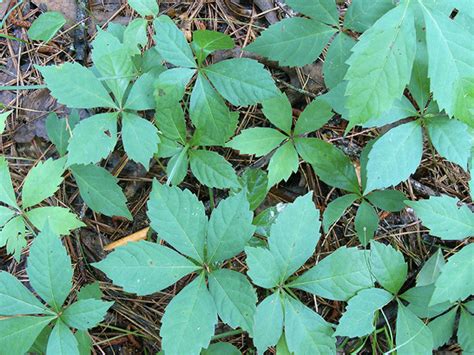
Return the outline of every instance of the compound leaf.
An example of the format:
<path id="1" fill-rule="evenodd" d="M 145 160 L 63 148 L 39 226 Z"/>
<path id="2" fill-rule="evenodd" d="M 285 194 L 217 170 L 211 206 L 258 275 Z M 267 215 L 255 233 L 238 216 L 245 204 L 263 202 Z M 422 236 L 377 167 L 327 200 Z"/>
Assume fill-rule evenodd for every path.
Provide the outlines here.
<path id="1" fill-rule="evenodd" d="M 75 179 L 79 189 L 80 194 L 86 204 L 93 210 L 97 212 L 102 213 L 108 216 L 122 216 L 131 220 L 132 217 L 126 205 L 127 200 L 121 189 L 117 183 L 117 179 L 106 170 L 100 167 L 93 165 L 73 165 L 70 169 Z"/>
<path id="2" fill-rule="evenodd" d="M 270 73 L 264 69 L 263 65 L 254 60 L 246 58 L 235 58 L 222 61 L 206 67 L 203 71 L 217 90 L 227 101 L 236 106 L 246 106 L 258 103 L 277 95 L 278 91 Z"/>
<path id="3" fill-rule="evenodd" d="M 26 215 L 32 224 L 40 231 L 48 224 L 54 234 L 63 235 L 68 235 L 71 230 L 85 226 L 85 224 L 78 219 L 76 215 L 66 208 L 54 206 L 47 206 L 45 207 L 39 207 L 26 212 Z"/>
<path id="4" fill-rule="evenodd" d="M 209 276 L 209 290 L 214 300 L 218 314 L 222 321 L 234 328 L 240 327 L 251 334 L 253 333 L 254 316 L 256 308 L 257 296 L 255 291 L 246 277 L 238 272 L 226 269 L 221 269 L 212 272 Z"/>
<path id="5" fill-rule="evenodd" d="M 147 72 L 141 75 L 133 84 L 128 95 L 124 106 L 126 109 L 139 111 L 144 110 L 154 109 L 156 105 L 154 96 L 154 92 L 156 77 L 154 73 Z"/>
<path id="6" fill-rule="evenodd" d="M 281 94 L 277 96 L 264 101 L 262 104 L 262 110 L 266 118 L 274 125 L 285 132 L 286 134 L 290 134 L 293 121 L 292 118 L 292 107 L 290 102 L 286 94 L 281 93 Z"/>
<path id="7" fill-rule="evenodd" d="M 27 265 L 27 271 L 31 285 L 41 298 L 51 306 L 54 310 L 59 311 L 72 288 L 72 281 L 73 271 L 71 265 L 71 261 L 59 237 L 53 233 L 48 226 L 36 237 L 31 247 Z"/>
<path id="8" fill-rule="evenodd" d="M 284 19 L 272 25 L 259 36 L 255 41 L 245 48 L 245 50 L 264 56 L 274 61 L 278 61 L 281 66 L 302 66 L 314 62 L 319 56 L 331 37 L 336 31 L 329 26 L 309 19 L 297 17 Z"/>
<path id="9" fill-rule="evenodd" d="M 458 206 L 459 199 L 445 195 L 442 196 L 433 196 L 428 199 L 416 201 L 407 201 L 406 204 L 414 209 L 415 213 L 421 220 L 424 225 L 430 229 L 430 234 L 445 240 L 460 240 L 474 235 L 474 214 L 467 205 Z"/>
<path id="10" fill-rule="evenodd" d="M 330 227 L 340 219 L 344 213 L 359 197 L 355 194 L 346 194 L 348 195 L 341 196 L 337 198 L 329 203 L 324 211 L 323 216 L 323 222 L 324 232 L 328 234 Z"/>
<path id="11" fill-rule="evenodd" d="M 215 326 L 218 322 L 216 307 L 213 299 L 206 286 L 204 275 L 201 275 L 188 285 L 179 293 L 174 297 L 168 305 L 162 318 L 162 325 L 160 331 L 163 349 L 167 355 L 196 354 L 200 352 L 202 348 L 208 347 L 215 330 Z"/>
<path id="12" fill-rule="evenodd" d="M 247 274 L 252 280 L 255 285 L 269 289 L 277 285 L 281 280 L 279 268 L 273 255 L 267 248 L 259 247 L 246 247 L 245 252 L 247 257 L 246 261 L 248 268 Z"/>
<path id="13" fill-rule="evenodd" d="M 455 307 L 448 312 L 438 317 L 429 323 L 428 322 L 428 327 L 432 333 L 433 339 L 433 349 L 437 349 L 447 343 L 453 335 L 455 318 L 456 318 L 457 308 Z"/>
<path id="14" fill-rule="evenodd" d="M 79 351 L 78 344 L 77 340 L 72 332 L 64 322 L 60 319 L 58 319 L 48 339 L 47 348 L 46 352 L 49 354 L 68 355 L 79 355 Z"/>
<path id="15" fill-rule="evenodd" d="M 277 184 L 282 180 L 287 181 L 290 176 L 298 170 L 299 162 L 298 154 L 292 142 L 288 141 L 276 150 L 272 156 L 269 163 L 268 168 L 268 188 L 269 188 Z"/>
<path id="16" fill-rule="evenodd" d="M 162 185 L 155 180 L 148 204 L 148 210 L 147 214 L 151 222 L 151 226 L 159 235 L 163 239 L 169 243 L 180 252 L 189 256 L 200 262 L 204 262 L 204 247 L 208 222 L 203 204 L 188 190 L 182 190 L 176 187 L 171 187 Z"/>
<path id="17" fill-rule="evenodd" d="M 296 123 L 294 131 L 294 135 L 300 135 L 312 132 L 317 130 L 326 124 L 333 115 L 331 107 L 329 104 L 321 99 L 316 98 L 308 105 L 300 115 Z"/>

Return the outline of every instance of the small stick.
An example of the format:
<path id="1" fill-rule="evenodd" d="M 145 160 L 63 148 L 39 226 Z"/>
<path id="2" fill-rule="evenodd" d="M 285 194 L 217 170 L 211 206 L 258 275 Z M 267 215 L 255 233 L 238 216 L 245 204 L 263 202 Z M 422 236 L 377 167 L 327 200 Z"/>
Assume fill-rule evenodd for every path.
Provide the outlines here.
<path id="1" fill-rule="evenodd" d="M 109 251 L 121 246 L 125 245 L 129 242 L 135 242 L 137 241 L 146 239 L 147 234 L 149 230 L 149 226 L 145 228 L 140 230 L 128 236 L 122 238 L 105 246 L 104 249 L 105 251 Z"/>

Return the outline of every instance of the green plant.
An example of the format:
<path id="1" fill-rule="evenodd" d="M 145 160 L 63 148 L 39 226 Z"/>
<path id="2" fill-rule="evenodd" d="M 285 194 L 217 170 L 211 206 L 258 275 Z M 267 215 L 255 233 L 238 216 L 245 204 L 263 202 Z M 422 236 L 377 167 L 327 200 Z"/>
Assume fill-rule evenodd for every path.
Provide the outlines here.
<path id="1" fill-rule="evenodd" d="M 225 145 L 237 150 L 244 154 L 253 154 L 257 156 L 264 156 L 274 151 L 272 156 L 268 165 L 268 189 L 283 180 L 287 180 L 298 168 L 300 151 L 299 147 L 306 144 L 306 135 L 321 128 L 333 115 L 330 107 L 326 102 L 319 100 L 315 100 L 302 112 L 293 128 L 292 108 L 290 102 L 285 94 L 281 94 L 277 97 L 263 101 L 263 112 L 268 120 L 280 130 L 267 127 L 257 127 L 246 129 Z"/>
<path id="2" fill-rule="evenodd" d="M 19 204 L 13 187 L 6 159 L 0 156 L 0 201 L 8 206 L 0 206 L 0 247 L 6 246 L 8 254 L 13 254 L 18 261 L 22 250 L 26 245 L 25 235 L 28 230 L 34 234 L 34 228 L 42 231 L 47 223 L 55 234 L 66 235 L 72 230 L 85 225 L 68 208 L 56 206 L 34 207 L 55 194 L 63 180 L 63 174 L 65 170 L 65 158 L 55 160 L 51 159 L 39 163 L 31 169 L 24 180 L 21 195 L 21 203 Z"/>
<path id="3" fill-rule="evenodd" d="M 256 300 L 256 294 L 250 282 L 240 273 L 223 267 L 227 260 L 240 253 L 252 236 L 255 228 L 252 224 L 252 214 L 244 193 L 237 194 L 222 201 L 213 211 L 208 221 L 203 204 L 190 191 L 159 184 L 156 180 L 148 204 L 148 213 L 152 227 L 162 240 L 166 241 L 171 247 L 145 241 L 128 244 L 119 248 L 102 261 L 93 265 L 126 290 L 140 295 L 151 294 L 162 290 L 175 283 L 186 275 L 197 272 L 197 276 L 174 297 L 165 310 L 160 331 L 163 349 L 168 354 L 190 354 L 199 353 L 202 348 L 207 348 L 214 333 L 218 316 L 232 327 L 240 327 L 251 333 Z"/>
<path id="4" fill-rule="evenodd" d="M 32 24 L 28 31 L 28 36 L 33 40 L 40 40 L 45 42 L 49 42 L 66 22 L 66 20 L 63 15 L 59 12 L 46 12 L 39 16 Z"/>
<path id="5" fill-rule="evenodd" d="M 32 244 L 27 262 L 27 272 L 31 286 L 42 301 L 38 299 L 35 295 L 16 278 L 7 272 L 0 271 L 0 343 L 7 352 L 17 354 L 23 354 L 29 352 L 52 354 L 70 354 L 89 353 L 92 345 L 87 330 L 96 326 L 104 317 L 108 309 L 112 306 L 113 302 L 102 301 L 94 291 L 91 295 L 91 287 L 86 286 L 77 293 L 77 302 L 64 303 L 72 291 L 73 270 L 69 256 L 59 237 L 47 225 Z M 70 328 L 77 329 L 74 335 Z"/>

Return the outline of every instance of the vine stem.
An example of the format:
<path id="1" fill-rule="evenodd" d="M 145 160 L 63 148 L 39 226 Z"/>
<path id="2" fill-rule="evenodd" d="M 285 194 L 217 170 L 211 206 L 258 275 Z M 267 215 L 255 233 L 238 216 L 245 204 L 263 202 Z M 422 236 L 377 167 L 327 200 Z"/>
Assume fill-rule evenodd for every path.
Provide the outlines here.
<path id="1" fill-rule="evenodd" d="M 216 335 L 211 338 L 212 341 L 224 338 L 235 335 L 238 335 L 243 333 L 243 330 L 241 329 L 237 329 L 235 330 L 229 331 Z"/>

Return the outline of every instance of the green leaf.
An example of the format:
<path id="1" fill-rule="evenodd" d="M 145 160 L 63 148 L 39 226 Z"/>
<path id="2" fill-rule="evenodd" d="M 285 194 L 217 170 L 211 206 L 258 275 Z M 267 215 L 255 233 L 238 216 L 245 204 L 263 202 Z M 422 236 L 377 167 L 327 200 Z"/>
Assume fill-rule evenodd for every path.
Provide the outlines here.
<path id="1" fill-rule="evenodd" d="M 236 150 L 239 150 L 241 154 L 254 154 L 257 156 L 262 156 L 268 154 L 282 143 L 288 137 L 273 128 L 259 127 L 244 129 L 240 134 L 234 137 L 231 141 L 226 144 L 226 146 Z"/>
<path id="2" fill-rule="evenodd" d="M 187 147 L 183 147 L 176 155 L 169 159 L 166 170 L 166 174 L 168 175 L 167 184 L 178 185 L 183 181 L 187 174 L 189 166 L 188 155 L 188 151 Z"/>
<path id="3" fill-rule="evenodd" d="M 289 350 L 295 354 L 334 354 L 336 351 L 336 346 L 332 328 L 323 318 L 297 300 L 290 297 L 285 297 L 285 337 Z"/>
<path id="4" fill-rule="evenodd" d="M 269 242 L 269 247 L 270 251 L 273 255 L 279 270 L 280 281 L 283 282 L 303 265 L 313 254 L 320 237 L 320 231 L 321 224 L 319 220 L 319 210 L 317 210 L 312 199 L 314 194 L 310 192 L 305 195 L 297 198 L 294 202 L 285 207 L 283 211 L 278 216 L 271 228 Z"/>
<path id="5" fill-rule="evenodd" d="M 67 151 L 67 147 L 71 136 L 71 132 L 79 121 L 79 116 L 75 110 L 75 113 L 70 115 L 68 118 L 59 119 L 56 113 L 50 113 L 47 118 L 46 123 L 46 128 L 48 137 L 55 146 L 58 152 L 61 156 L 65 155 Z"/>
<path id="6" fill-rule="evenodd" d="M 69 326 L 81 330 L 86 330 L 94 327 L 103 320 L 108 310 L 113 304 L 115 302 L 109 302 L 93 299 L 87 299 L 85 300 L 80 300 L 67 307 L 62 314 L 61 319 Z"/>
<path id="7" fill-rule="evenodd" d="M 134 242 L 118 248 L 110 254 L 103 260 L 92 265 L 107 275 L 117 285 L 123 287 L 125 291 L 135 293 L 139 295 L 145 295 L 154 293 L 166 288 L 175 283 L 183 277 L 199 269 L 200 268 L 186 258 L 167 247 L 158 244 L 145 241 Z"/>
<path id="8" fill-rule="evenodd" d="M 180 190 L 179 188 L 162 185 L 155 180 L 148 204 L 148 210 L 147 214 L 150 219 L 152 228 L 159 234 L 160 238 L 166 241 L 180 252 L 189 256 L 200 262 L 204 262 L 204 247 L 208 223 L 203 204 L 188 190 Z"/>
<path id="9" fill-rule="evenodd" d="M 162 15 L 153 21 L 156 34 L 154 38 L 156 42 L 156 48 L 164 60 L 177 66 L 194 68 L 197 66 L 190 46 L 189 46 L 184 35 L 181 31 L 169 17 L 165 15 Z"/>
<path id="10" fill-rule="evenodd" d="M 309 2 L 305 0 L 286 0 L 286 3 L 295 10 L 303 14 L 321 22 L 333 25 L 338 25 L 339 15 L 338 9 L 334 0 L 317 0 Z"/>
<path id="11" fill-rule="evenodd" d="M 282 277 L 274 256 L 267 248 L 257 247 L 245 247 L 246 259 L 246 263 L 248 267 L 247 273 L 255 285 L 269 289 L 279 284 Z"/>
<path id="12" fill-rule="evenodd" d="M 250 206 L 243 192 L 227 198 L 219 203 L 218 207 L 214 209 L 209 220 L 207 235 L 207 261 L 210 263 L 221 262 L 234 256 L 243 251 L 247 243 L 253 235 L 255 228 L 252 224 L 253 214 L 250 210 Z"/>
<path id="13" fill-rule="evenodd" d="M 145 19 L 137 18 L 128 24 L 124 31 L 123 36 L 123 42 L 128 49 L 129 54 L 134 55 L 141 55 L 141 49 L 145 47 L 148 41 L 147 34 L 147 22 Z"/>
<path id="14" fill-rule="evenodd" d="M 17 204 L 12 182 L 11 177 L 6 159 L 2 156 L 0 156 L 0 201 L 14 208 L 19 209 L 18 204 Z"/>
<path id="15" fill-rule="evenodd" d="M 312 165 L 317 175 L 328 185 L 343 189 L 351 192 L 360 193 L 359 185 L 355 169 L 350 159 L 340 150 L 331 144 L 322 140 L 315 138 L 295 138 L 296 147 L 298 152 L 304 160 Z"/>
<path id="16" fill-rule="evenodd" d="M 441 271 L 445 264 L 445 262 L 441 248 L 439 248 L 436 253 L 433 254 L 424 264 L 422 268 L 418 274 L 416 278 L 416 286 L 425 286 L 433 284 L 441 273 Z"/>
<path id="17" fill-rule="evenodd" d="M 167 355 L 180 354 L 198 354 L 202 348 L 207 348 L 215 331 L 215 326 L 218 322 L 216 307 L 213 299 L 206 286 L 204 275 L 201 275 L 183 289 L 179 294 L 174 297 L 168 305 L 162 318 L 162 325 L 160 331 L 160 335 L 162 338 L 162 347 Z"/>
<path id="18" fill-rule="evenodd" d="M 187 134 L 186 129 L 186 125 L 183 108 L 179 104 L 175 106 L 168 108 L 158 108 L 156 112 L 156 124 L 160 130 L 163 135 L 170 139 L 180 141 L 183 145 L 186 144 L 186 138 Z"/>
<path id="19" fill-rule="evenodd" d="M 11 110 L 9 111 L 8 111 L 0 113 L 0 135 L 4 133 L 6 126 L 6 121 L 9 116 L 13 111 Z"/>
<path id="20" fill-rule="evenodd" d="M 281 93 L 277 96 L 264 101 L 262 104 L 262 110 L 266 118 L 274 125 L 278 128 L 282 130 L 289 135 L 291 132 L 292 122 L 293 124 L 292 115 L 292 107 L 290 102 L 286 94 Z"/>
<path id="21" fill-rule="evenodd" d="M 196 71 L 195 69 L 185 68 L 172 68 L 161 73 L 155 83 L 155 96 L 157 108 L 159 110 L 166 108 L 173 108 L 178 105 L 180 100 L 183 99 L 186 87 Z"/>
<path id="22" fill-rule="evenodd" d="M 455 119 L 451 119 L 442 117 L 435 117 L 425 121 L 430 140 L 438 153 L 447 160 L 460 165 L 463 169 L 467 170 L 468 160 L 470 156 L 471 136 L 468 131 L 467 125 Z"/>
<path id="23" fill-rule="evenodd" d="M 197 130 L 195 134 L 199 141 L 200 145 L 224 145 L 227 140 L 233 135 L 237 125 L 238 115 L 230 112 L 224 101 L 212 87 L 206 78 L 200 73 L 198 75 L 191 95 L 189 113 L 191 119 Z"/>
<path id="24" fill-rule="evenodd" d="M 348 96 L 347 104 L 350 114 L 350 127 L 363 123 L 374 117 L 380 117 L 392 104 L 395 99 L 399 99 L 402 95 L 406 85 L 409 83 L 416 50 L 416 39 L 413 13 L 408 6 L 409 2 L 405 2 L 390 11 L 382 17 L 367 31 L 361 36 L 359 41 L 352 49 L 353 54 L 347 62 L 350 66 L 345 76 L 348 81 L 345 95 Z"/>
<path id="25" fill-rule="evenodd" d="M 159 9 L 158 4 L 156 0 L 128 0 L 128 3 L 130 7 L 143 17 L 148 16 L 157 16 L 159 11 Z"/>
<path id="26" fill-rule="evenodd" d="M 423 136 L 422 129 L 418 121 L 412 121 L 392 129 L 379 138 L 377 140 L 370 151 L 367 166 L 367 182 L 364 194 L 376 189 L 380 189 L 395 185 L 409 178 L 409 176 L 415 172 L 421 161 L 423 149 Z"/>
<path id="27" fill-rule="evenodd" d="M 132 86 L 129 93 L 124 106 L 126 109 L 139 111 L 144 110 L 154 109 L 156 105 L 154 95 L 154 89 L 155 85 L 156 77 L 154 73 L 144 73 L 138 78 Z"/>
<path id="28" fill-rule="evenodd" d="M 251 168 L 247 168 L 239 178 L 239 182 L 241 186 L 241 189 L 232 189 L 233 192 L 241 190 L 245 190 L 246 192 L 247 199 L 250 205 L 250 209 L 253 211 L 264 201 L 267 195 L 268 178 L 266 173 L 260 169 Z"/>
<path id="29" fill-rule="evenodd" d="M 445 240 L 460 240 L 474 235 L 474 213 L 470 210 L 468 206 L 464 204 L 458 207 L 459 199 L 445 195 L 442 196 L 433 196 L 428 199 L 416 201 L 407 201 L 406 204 L 414 209 L 415 213 L 421 220 L 424 225 L 430 229 L 430 234 Z"/>
<path id="30" fill-rule="evenodd" d="M 412 312 L 417 316 L 421 318 L 432 318 L 444 312 L 452 306 L 452 304 L 448 302 L 439 303 L 439 304 L 430 306 L 429 303 L 435 288 L 433 283 L 429 285 L 425 286 L 414 287 L 408 290 L 399 297 L 409 302 L 408 309 Z"/>
<path id="31" fill-rule="evenodd" d="M 70 169 L 75 179 L 79 189 L 80 194 L 87 206 L 96 212 L 104 214 L 108 216 L 123 216 L 131 221 L 132 217 L 126 205 L 127 200 L 117 182 L 117 179 L 106 170 L 100 167 L 93 165 L 73 165 Z"/>
<path id="32" fill-rule="evenodd" d="M 27 272 L 30 280 L 30 284 L 40 297 L 52 307 L 55 311 L 59 311 L 72 288 L 72 282 L 73 270 L 71 266 L 71 260 L 66 251 L 59 237 L 52 232 L 50 228 L 46 227 L 36 238 L 31 247 L 27 265 Z"/>
<path id="33" fill-rule="evenodd" d="M 370 259 L 370 270 L 377 280 L 378 283 L 384 288 L 394 294 L 397 294 L 407 278 L 408 266 L 404 259 L 403 254 L 389 245 L 385 245 L 379 242 L 373 241 L 371 242 Z"/>
<path id="34" fill-rule="evenodd" d="M 92 345 L 92 340 L 88 332 L 79 330 L 77 331 L 76 331 L 74 335 L 78 343 L 78 347 L 79 353 L 81 355 L 90 355 L 93 344 Z"/>
<path id="35" fill-rule="evenodd" d="M 298 17 L 294 17 L 282 20 L 272 25 L 259 36 L 255 41 L 245 48 L 245 50 L 264 56 L 274 61 L 278 61 L 281 66 L 302 66 L 314 62 L 319 56 L 336 30 L 329 26 L 309 19 Z"/>
<path id="36" fill-rule="evenodd" d="M 67 165 L 96 163 L 105 158 L 112 152 L 117 142 L 117 113 L 105 113 L 92 116 L 79 122 L 76 126 L 72 134 L 68 147 L 68 158 Z"/>
<path id="37" fill-rule="evenodd" d="M 209 290 L 214 300 L 218 314 L 222 321 L 234 328 L 240 327 L 251 335 L 253 333 L 252 329 L 254 322 L 254 316 L 256 308 L 257 296 L 255 291 L 246 277 L 238 272 L 226 269 L 220 269 L 209 274 Z"/>
<path id="38" fill-rule="evenodd" d="M 363 200 L 358 209 L 355 219 L 355 227 L 357 234 L 359 240 L 364 247 L 373 239 L 378 227 L 379 222 L 379 218 L 377 213 L 375 210 L 367 201 Z"/>
<path id="39" fill-rule="evenodd" d="M 15 214 L 15 211 L 7 207 L 1 206 L 0 207 L 0 228 L 4 226 Z M 265 192 L 266 190 L 266 183 L 265 185 Z"/>
<path id="40" fill-rule="evenodd" d="M 86 225 L 78 219 L 76 215 L 66 208 L 53 206 L 49 206 L 45 207 L 39 207 L 26 212 L 26 215 L 30 222 L 40 231 L 48 224 L 54 234 L 61 235 L 68 235 L 70 231 L 81 227 L 85 227 Z"/>
<path id="41" fill-rule="evenodd" d="M 30 170 L 24 181 L 22 192 L 22 208 L 24 209 L 33 206 L 50 197 L 53 196 L 58 189 L 63 180 L 62 174 L 65 172 L 65 158 L 55 160 L 49 159 L 43 162 L 40 161 L 37 165 Z"/>
<path id="42" fill-rule="evenodd" d="M 374 283 L 370 272 L 368 268 L 368 260 L 369 256 L 365 251 L 353 248 L 340 247 L 309 270 L 290 283 L 289 286 L 306 291 L 311 293 L 328 299 L 345 301 L 349 299 L 362 289 L 373 287 Z M 347 260 L 351 261 L 349 264 Z"/>
<path id="43" fill-rule="evenodd" d="M 241 355 L 241 352 L 233 345 L 229 343 L 228 343 L 218 342 L 220 343 L 215 343 L 210 345 L 207 349 L 203 349 L 201 353 L 201 355 Z"/>
<path id="44" fill-rule="evenodd" d="M 335 87 L 342 82 L 349 66 L 346 62 L 351 55 L 351 50 L 356 43 L 354 39 L 344 33 L 339 33 L 332 42 L 328 50 L 323 66 L 324 81 L 326 86 L 330 89 Z"/>
<path id="45" fill-rule="evenodd" d="M 462 308 L 461 307 L 461 312 L 457 334 L 458 342 L 465 354 L 472 353 L 474 352 L 474 341 L 472 335 L 474 331 L 474 316 Z"/>
<path id="46" fill-rule="evenodd" d="M 107 91 L 91 70 L 84 67 L 77 63 L 65 63 L 59 66 L 44 66 L 46 67 L 34 66 L 41 73 L 52 96 L 56 98 L 58 102 L 72 108 L 91 108 L 102 107 L 117 108 Z"/>
<path id="47" fill-rule="evenodd" d="M 49 313 L 47 309 L 19 280 L 12 275 L 4 271 L 0 271 L 0 314 L 3 316 L 22 314 L 42 314 Z"/>
<path id="48" fill-rule="evenodd" d="M 452 303 L 464 299 L 469 296 L 474 294 L 474 285 L 471 281 L 472 275 L 472 271 L 474 267 L 474 244 L 469 244 L 464 247 L 454 255 L 449 258 L 445 266 L 441 269 L 441 273 L 435 283 L 435 290 L 430 301 L 430 305 L 433 305 L 447 301 Z"/>
<path id="49" fill-rule="evenodd" d="M 110 55 L 111 52 L 117 51 L 125 48 L 122 42 L 123 38 L 123 33 L 125 29 L 125 26 L 122 26 L 120 36 L 118 36 L 112 32 L 103 30 L 99 28 L 97 29 L 97 33 L 94 40 L 92 42 L 92 62 L 100 62 L 102 57 Z M 94 74 L 97 74 L 97 70 L 93 69 Z"/>
<path id="50" fill-rule="evenodd" d="M 324 232 L 327 233 L 332 225 L 338 221 L 349 207 L 360 197 L 354 194 L 348 194 L 339 197 L 329 203 L 324 211 L 323 216 L 323 222 Z"/>
<path id="51" fill-rule="evenodd" d="M 371 27 L 377 20 L 394 7 L 394 4 L 392 0 L 353 0 L 348 8 L 344 18 L 344 27 L 351 30 L 362 33 Z"/>
<path id="52" fill-rule="evenodd" d="M 222 189 L 235 187 L 239 186 L 238 179 L 236 174 L 231 164 L 223 157 L 216 152 L 203 150 L 191 150 L 189 154 L 191 170 L 200 183 L 210 187 Z"/>
<path id="53" fill-rule="evenodd" d="M 98 281 L 94 281 L 94 282 L 81 287 L 79 291 L 77 293 L 77 300 L 96 299 L 100 299 L 104 296 L 100 288 L 99 283 Z"/>
<path id="54" fill-rule="evenodd" d="M 469 40 L 471 36 L 462 26 L 455 21 L 451 20 L 448 16 L 434 9 L 427 9 L 423 4 L 419 4 L 423 7 L 423 15 L 426 28 L 426 37 L 429 62 L 428 71 L 428 75 L 430 79 L 433 96 L 439 105 L 440 109 L 444 109 L 450 116 L 456 115 L 457 118 L 467 121 L 472 121 L 472 111 L 470 114 L 468 108 L 463 106 L 468 104 L 469 84 L 472 88 L 472 79 L 474 76 L 474 44 Z M 461 102 L 458 102 L 459 95 Z M 458 105 L 462 107 L 455 107 Z"/>
<path id="55" fill-rule="evenodd" d="M 283 306 L 280 297 L 280 293 L 276 292 L 267 297 L 257 306 L 254 320 L 253 341 L 259 353 L 263 354 L 270 346 L 276 345 L 283 331 L 283 317 L 284 319 Z"/>
<path id="56" fill-rule="evenodd" d="M 345 313 L 343 313 L 335 332 L 335 336 L 362 337 L 371 334 L 376 329 L 374 325 L 374 316 L 376 311 L 382 308 L 390 302 L 393 298 L 392 294 L 382 289 L 374 288 L 371 288 L 362 290 L 355 296 L 349 300 Z"/>
<path id="57" fill-rule="evenodd" d="M 396 336 L 397 354 L 402 355 L 424 354 L 431 355 L 433 347 L 433 338 L 430 329 L 408 309 L 399 302 L 398 309 L 398 313 L 396 323 Z"/>
<path id="58" fill-rule="evenodd" d="M 365 196 L 374 206 L 381 209 L 385 211 L 396 212 L 401 211 L 404 207 L 404 202 L 406 198 L 405 194 L 400 191 L 396 190 L 381 190 L 377 191 L 374 191 Z"/>
<path id="59" fill-rule="evenodd" d="M 21 254 L 22 249 L 26 246 L 26 241 L 25 236 L 26 226 L 24 220 L 22 216 L 17 216 L 6 223 L 0 231 L 0 247 L 7 246 L 7 254 L 14 254 L 15 259 L 19 261 Z"/>
<path id="60" fill-rule="evenodd" d="M 270 73 L 264 69 L 263 65 L 254 60 L 246 58 L 235 58 L 222 61 L 206 67 L 203 71 L 217 90 L 227 101 L 236 106 L 246 106 L 258 103 L 277 95 L 278 91 Z"/>
<path id="61" fill-rule="evenodd" d="M 453 335 L 455 318 L 456 318 L 457 309 L 456 307 L 448 312 L 438 317 L 429 323 L 428 322 L 428 327 L 432 333 L 433 339 L 433 349 L 437 349 L 447 343 Z"/>
<path id="62" fill-rule="evenodd" d="M 72 332 L 62 320 L 58 319 L 52 331 L 48 341 L 47 348 L 47 354 L 70 355 L 79 355 L 78 343 Z"/>
<path id="63" fill-rule="evenodd" d="M 48 42 L 53 38 L 62 26 L 66 23 L 66 19 L 64 17 L 60 12 L 51 11 L 42 14 L 33 22 L 28 30 L 28 35 L 30 39 Z"/>
<path id="64" fill-rule="evenodd" d="M 287 181 L 290 176 L 294 173 L 298 171 L 299 161 L 298 154 L 292 142 L 288 141 L 276 150 L 272 156 L 268 165 L 268 188 L 269 188 L 277 184 L 283 180 Z"/>
<path id="65" fill-rule="evenodd" d="M 431 97 L 430 88 L 430 81 L 428 77 L 428 56 L 426 38 L 425 34 L 426 30 L 425 26 L 422 20 L 422 15 L 419 11 L 415 16 L 415 22 L 417 42 L 417 47 L 413 66 L 411 79 L 408 88 L 412 96 L 415 100 L 421 110 L 425 109 Z"/>
<path id="66" fill-rule="evenodd" d="M 195 53 L 200 64 L 205 60 L 208 55 L 217 50 L 233 49 L 234 43 L 230 36 L 220 32 L 207 30 L 198 30 L 193 32 L 193 38 L 192 45 Z"/>
<path id="67" fill-rule="evenodd" d="M 131 80 L 133 76 L 138 76 L 130 55 L 129 51 L 125 46 L 121 45 L 118 49 L 108 51 L 98 58 L 94 58 L 94 63 L 96 68 L 103 76 L 111 79 L 105 80 L 106 85 L 110 88 L 117 102 L 122 106 L 123 100 Z"/>
<path id="68" fill-rule="evenodd" d="M 275 347 L 276 351 L 276 355 L 291 355 L 286 342 L 285 335 L 283 334 L 278 342 Z"/>
<path id="69" fill-rule="evenodd" d="M 125 150 L 129 158 L 142 164 L 147 171 L 149 168 L 149 162 L 157 151 L 159 142 L 158 131 L 156 127 L 153 124 L 137 115 L 132 113 L 124 112 L 122 116 L 122 139 Z"/>
<path id="70" fill-rule="evenodd" d="M 324 101 L 317 98 L 308 105 L 300 115 L 296 123 L 294 131 L 294 135 L 300 135 L 312 132 L 317 130 L 326 124 L 333 115 L 332 110 L 330 105 Z"/>
<path id="71" fill-rule="evenodd" d="M 8 349 L 8 353 L 15 354 L 23 354 L 27 353 L 41 332 L 55 317 L 53 316 L 38 317 L 28 316 L 23 317 L 4 318 L 0 320 L 0 342 L 5 349 Z"/>

